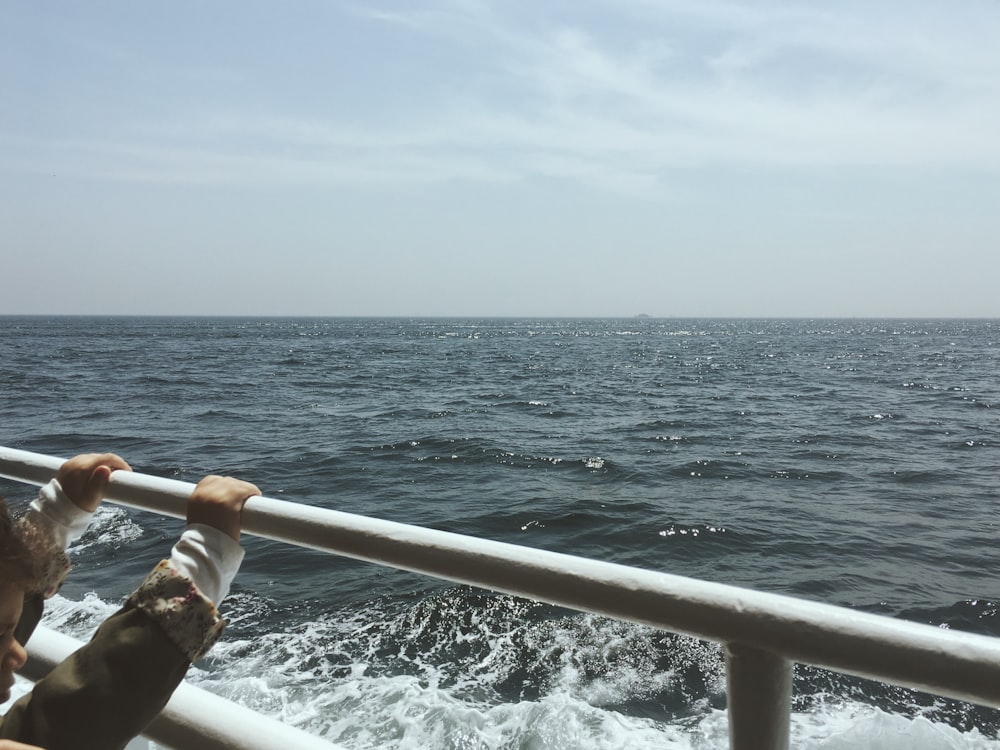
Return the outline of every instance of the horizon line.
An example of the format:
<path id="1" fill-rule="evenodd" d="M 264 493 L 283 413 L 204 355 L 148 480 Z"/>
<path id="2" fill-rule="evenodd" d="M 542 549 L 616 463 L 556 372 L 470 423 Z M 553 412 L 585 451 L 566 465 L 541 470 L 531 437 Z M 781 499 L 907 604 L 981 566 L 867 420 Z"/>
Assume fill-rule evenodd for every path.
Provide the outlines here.
<path id="1" fill-rule="evenodd" d="M 311 319 L 340 320 L 574 320 L 840 320 L 952 320 L 989 321 L 1000 320 L 1000 316 L 934 315 L 657 315 L 645 314 L 623 315 L 577 315 L 565 314 L 521 315 L 505 314 L 497 315 L 469 314 L 252 314 L 230 313 L 0 313 L 0 318 L 171 318 L 194 319 Z"/>

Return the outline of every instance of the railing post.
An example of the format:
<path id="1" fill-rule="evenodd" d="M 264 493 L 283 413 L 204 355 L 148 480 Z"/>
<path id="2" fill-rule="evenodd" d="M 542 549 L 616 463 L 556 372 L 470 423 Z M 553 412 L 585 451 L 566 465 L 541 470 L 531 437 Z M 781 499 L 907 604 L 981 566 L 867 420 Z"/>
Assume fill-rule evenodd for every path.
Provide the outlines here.
<path id="1" fill-rule="evenodd" d="M 731 750 L 787 750 L 789 746 L 792 674 L 792 662 L 771 652 L 737 643 L 728 643 L 727 651 L 728 708 Z"/>

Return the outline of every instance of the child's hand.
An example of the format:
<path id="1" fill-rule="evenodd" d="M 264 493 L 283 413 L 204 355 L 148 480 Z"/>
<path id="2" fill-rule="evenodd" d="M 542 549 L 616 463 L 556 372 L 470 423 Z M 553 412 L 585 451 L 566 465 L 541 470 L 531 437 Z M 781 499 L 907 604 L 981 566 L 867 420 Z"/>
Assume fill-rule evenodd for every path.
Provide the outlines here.
<path id="1" fill-rule="evenodd" d="M 208 475 L 199 482 L 188 501 L 187 508 L 187 524 L 201 523 L 214 527 L 227 534 L 238 542 L 240 536 L 242 508 L 249 497 L 261 495 L 260 490 L 253 484 L 234 478 Z"/>
<path id="2" fill-rule="evenodd" d="M 95 511 L 102 501 L 111 473 L 116 470 L 131 471 L 131 467 L 118 455 L 110 453 L 101 454 L 93 453 L 79 455 L 64 462 L 57 473 L 56 478 L 65 493 L 73 503 L 83 510 L 90 512 Z"/>

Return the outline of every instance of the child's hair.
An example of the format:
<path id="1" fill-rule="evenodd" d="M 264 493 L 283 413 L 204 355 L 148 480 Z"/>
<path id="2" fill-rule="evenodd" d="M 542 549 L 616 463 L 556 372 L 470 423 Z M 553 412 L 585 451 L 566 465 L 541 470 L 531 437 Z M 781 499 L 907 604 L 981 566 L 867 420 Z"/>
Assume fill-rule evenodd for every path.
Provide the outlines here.
<path id="1" fill-rule="evenodd" d="M 23 537 L 18 526 L 11 517 L 5 502 L 0 496 L 0 587 L 13 585 L 26 589 L 32 588 L 37 581 L 38 571 L 37 556 L 34 552 L 32 542 Z"/>

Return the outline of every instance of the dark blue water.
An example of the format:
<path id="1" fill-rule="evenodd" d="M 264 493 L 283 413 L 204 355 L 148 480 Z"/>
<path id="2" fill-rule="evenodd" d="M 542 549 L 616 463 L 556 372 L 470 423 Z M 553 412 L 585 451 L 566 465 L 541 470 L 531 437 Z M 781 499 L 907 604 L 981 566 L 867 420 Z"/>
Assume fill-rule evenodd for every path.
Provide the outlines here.
<path id="1" fill-rule="evenodd" d="M 194 481 L 209 471 L 254 480 L 269 496 L 820 600 L 938 625 L 1000 635 L 998 566 L 995 561 L 1000 425 L 1000 321 L 732 320 L 501 320 L 109 318 L 0 318 L 0 444 L 55 455 L 112 449 L 142 472 Z M 251 538 L 229 610 L 233 620 L 225 646 L 193 676 L 206 686 L 352 747 L 725 747 L 722 657 L 715 646 Z M 842 747 L 888 733 L 880 747 L 947 746 L 994 746 L 1000 723 L 994 712 L 802 668 L 797 671 L 795 742 L 802 747 Z M 54 607 L 53 619 L 85 632 L 168 550 L 178 522 L 109 507 L 74 552 L 76 572 Z M 3 482 L 0 492 L 23 498 L 27 488 Z"/>

